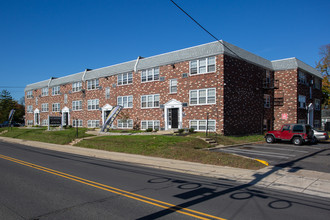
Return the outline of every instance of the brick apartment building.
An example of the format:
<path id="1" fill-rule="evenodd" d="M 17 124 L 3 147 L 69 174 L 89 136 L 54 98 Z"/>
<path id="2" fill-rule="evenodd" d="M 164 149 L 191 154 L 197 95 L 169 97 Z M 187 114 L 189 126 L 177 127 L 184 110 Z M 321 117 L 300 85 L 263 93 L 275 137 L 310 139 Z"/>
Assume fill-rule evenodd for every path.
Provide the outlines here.
<path id="1" fill-rule="evenodd" d="M 113 123 L 113 128 L 128 129 L 135 127 L 142 129 L 150 128 L 164 130 L 183 128 L 193 128 L 197 131 L 205 131 L 207 117 L 209 129 L 218 133 L 235 135 L 257 133 L 280 127 L 284 123 L 310 123 L 319 128 L 321 121 L 321 74 L 310 66 L 295 58 L 271 61 L 265 59 L 226 42 L 221 40 L 222 44 L 215 42 L 145 58 L 140 57 L 135 60 L 98 69 L 92 70 L 87 69 L 81 72 L 63 77 L 50 79 L 27 85 L 25 89 L 26 117 L 26 125 L 35 125 L 46 126 L 48 122 L 48 116 L 62 116 L 62 125 L 68 125 L 86 127 L 100 127 L 104 122 L 106 117 L 114 106 L 119 105 L 124 107 L 119 116 Z"/>

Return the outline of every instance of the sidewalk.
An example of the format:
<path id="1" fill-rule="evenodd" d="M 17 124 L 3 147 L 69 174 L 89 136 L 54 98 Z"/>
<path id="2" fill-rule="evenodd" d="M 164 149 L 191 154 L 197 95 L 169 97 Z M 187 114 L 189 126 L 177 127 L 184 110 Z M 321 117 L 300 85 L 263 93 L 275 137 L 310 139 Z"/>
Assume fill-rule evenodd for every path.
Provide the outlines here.
<path id="1" fill-rule="evenodd" d="M 67 145 L 60 145 L 40 142 L 9 138 L 4 137 L 0 137 L 0 141 L 22 144 L 34 147 L 69 153 L 86 156 L 112 160 L 134 163 L 145 166 L 162 169 L 191 174 L 235 181 L 240 183 L 253 185 L 265 188 L 284 190 L 299 192 L 307 194 L 330 198 L 330 174 L 320 172 L 305 170 L 300 170 L 296 171 L 289 168 L 282 168 L 270 166 L 256 171 L 252 170 L 201 164 L 197 163 L 168 159 L 121 153 L 104 151 L 100 150 L 78 147 Z"/>

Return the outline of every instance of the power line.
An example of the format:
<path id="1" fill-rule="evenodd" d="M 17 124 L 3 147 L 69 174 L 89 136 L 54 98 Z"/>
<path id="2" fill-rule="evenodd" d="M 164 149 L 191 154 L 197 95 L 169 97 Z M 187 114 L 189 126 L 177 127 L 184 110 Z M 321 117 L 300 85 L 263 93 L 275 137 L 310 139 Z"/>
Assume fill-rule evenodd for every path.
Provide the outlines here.
<path id="1" fill-rule="evenodd" d="M 191 16 L 182 8 L 176 3 L 172 0 L 170 0 L 172 3 L 184 13 L 200 27 L 207 33 L 222 45 L 234 54 L 239 58 L 243 60 L 245 59 L 242 58 L 236 53 L 224 44 L 216 37 L 205 28 Z"/>

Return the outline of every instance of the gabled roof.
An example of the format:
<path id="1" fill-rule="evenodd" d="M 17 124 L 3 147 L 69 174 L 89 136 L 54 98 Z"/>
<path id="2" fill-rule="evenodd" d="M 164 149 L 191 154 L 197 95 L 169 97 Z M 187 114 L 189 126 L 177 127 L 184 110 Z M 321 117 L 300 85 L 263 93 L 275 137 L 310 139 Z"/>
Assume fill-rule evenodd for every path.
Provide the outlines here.
<path id="1" fill-rule="evenodd" d="M 229 43 L 222 40 L 220 42 L 216 41 L 196 46 L 170 52 L 145 58 L 139 59 L 138 62 L 135 60 L 122 63 L 101 68 L 78 73 L 55 79 L 47 80 L 27 85 L 24 91 L 27 91 L 39 88 L 47 87 L 49 82 L 49 87 L 75 82 L 82 81 L 84 75 L 85 75 L 84 80 L 88 80 L 103 77 L 110 76 L 122 73 L 133 71 L 135 67 L 139 70 L 181 62 L 221 54 L 226 54 L 235 57 L 239 57 L 246 61 L 263 67 L 271 70 L 294 69 L 300 68 L 318 77 L 322 76 L 316 69 L 295 58 L 292 58 L 281 60 L 270 61 L 254 54 Z"/>

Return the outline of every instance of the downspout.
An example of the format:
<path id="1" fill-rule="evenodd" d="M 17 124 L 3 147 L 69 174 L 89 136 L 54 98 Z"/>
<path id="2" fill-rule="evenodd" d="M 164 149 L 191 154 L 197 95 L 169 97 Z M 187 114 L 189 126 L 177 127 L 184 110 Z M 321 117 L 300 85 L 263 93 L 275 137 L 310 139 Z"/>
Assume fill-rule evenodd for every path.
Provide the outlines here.
<path id="1" fill-rule="evenodd" d="M 139 55 L 138 57 L 135 64 L 134 68 L 134 72 L 137 73 L 137 67 L 139 63 L 140 59 L 142 59 L 141 55 L 140 57 Z"/>
<path id="2" fill-rule="evenodd" d="M 88 70 L 89 69 L 85 69 L 84 73 L 82 77 L 82 81 L 84 82 L 85 80 L 85 76 Z"/>

